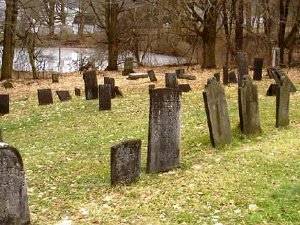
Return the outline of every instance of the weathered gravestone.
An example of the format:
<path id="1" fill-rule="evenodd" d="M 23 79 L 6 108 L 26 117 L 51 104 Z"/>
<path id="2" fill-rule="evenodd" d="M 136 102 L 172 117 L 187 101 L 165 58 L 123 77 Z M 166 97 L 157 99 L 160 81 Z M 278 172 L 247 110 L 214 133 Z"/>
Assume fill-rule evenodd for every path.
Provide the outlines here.
<path id="1" fill-rule="evenodd" d="M 274 79 L 276 83 L 276 84 L 280 84 L 281 82 L 281 77 L 285 77 L 285 78 L 287 81 L 290 87 L 290 92 L 296 92 L 297 90 L 295 86 L 289 78 L 285 72 L 279 69 L 273 68 L 269 68 L 267 71 L 269 75 L 269 77 Z"/>
<path id="2" fill-rule="evenodd" d="M 182 67 L 181 69 L 177 69 L 175 72 L 178 79 L 194 80 L 196 80 L 196 76 L 192 75 L 185 74 L 185 71 Z"/>
<path id="3" fill-rule="evenodd" d="M 99 85 L 99 110 L 111 110 L 111 86 L 109 84 L 105 84 L 103 85 Z"/>
<path id="4" fill-rule="evenodd" d="M 192 90 L 190 85 L 188 84 L 180 84 L 179 83 L 178 88 L 181 92 L 190 92 Z"/>
<path id="5" fill-rule="evenodd" d="M 116 98 L 115 85 L 115 79 L 113 78 L 108 77 L 104 77 L 104 84 L 107 84 L 111 86 L 111 97 L 112 99 Z"/>
<path id="6" fill-rule="evenodd" d="M 237 83 L 238 82 L 237 79 L 236 75 L 234 71 L 230 71 L 228 75 L 228 82 L 231 83 Z"/>
<path id="7" fill-rule="evenodd" d="M 180 124 L 181 102 L 181 92 L 177 89 L 163 88 L 158 89 L 150 89 L 150 104 L 149 123 L 148 144 L 147 167 L 146 169 L 147 173 L 163 172 L 171 170 L 175 168 L 179 167 L 179 158 L 180 152 L 179 148 L 180 142 Z"/>
<path id="8" fill-rule="evenodd" d="M 154 84 L 151 84 L 148 86 L 149 92 L 150 95 L 151 90 L 155 89 L 155 85 Z"/>
<path id="9" fill-rule="evenodd" d="M 38 99 L 39 105 L 46 105 L 53 104 L 53 100 L 52 93 L 51 89 L 39 89 L 37 90 L 38 94 Z"/>
<path id="10" fill-rule="evenodd" d="M 289 125 L 289 105 L 290 93 L 289 88 L 290 88 L 288 80 L 287 81 L 286 77 L 282 76 L 281 79 L 281 81 L 278 87 L 276 98 L 276 127 L 284 127 Z"/>
<path id="11" fill-rule="evenodd" d="M 214 76 L 219 83 L 220 79 L 220 72 L 218 72 L 214 74 Z"/>
<path id="12" fill-rule="evenodd" d="M 254 61 L 254 70 L 253 79 L 256 80 L 262 80 L 262 75 L 263 63 L 264 59 L 262 58 L 255 58 Z"/>
<path id="13" fill-rule="evenodd" d="M 75 96 L 81 96 L 81 89 L 79 88 L 75 88 Z"/>
<path id="14" fill-rule="evenodd" d="M 257 86 L 253 84 L 251 79 L 250 76 L 246 75 L 247 76 L 244 76 L 242 85 L 238 90 L 239 115 L 240 117 L 240 128 L 242 133 L 246 135 L 253 136 L 259 135 L 261 132 L 260 122 L 259 115 L 259 108 L 258 95 Z"/>
<path id="15" fill-rule="evenodd" d="M 98 99 L 98 84 L 97 80 L 96 71 L 92 70 L 94 71 L 90 71 L 84 72 L 83 77 L 85 85 L 85 92 L 86 100 Z"/>
<path id="16" fill-rule="evenodd" d="M 155 72 L 152 70 L 148 70 L 150 71 L 147 71 L 149 78 L 151 82 L 156 82 L 157 80 L 156 75 L 155 77 Z"/>
<path id="17" fill-rule="evenodd" d="M 65 90 L 59 90 L 61 91 L 56 91 L 57 94 L 61 102 L 62 101 L 68 101 L 72 99 L 71 95 L 70 95 L 69 91 Z"/>
<path id="18" fill-rule="evenodd" d="M 165 76 L 165 86 L 168 88 L 172 88 L 177 89 L 178 87 L 178 82 L 177 77 L 175 73 L 166 73 Z"/>
<path id="19" fill-rule="evenodd" d="M 227 66 L 223 66 L 223 85 L 228 85 L 229 81 L 228 68 Z"/>
<path id="20" fill-rule="evenodd" d="M 0 94 L 0 115 L 3 114 L 1 115 L 8 114 L 9 112 L 9 95 L 7 94 Z"/>
<path id="21" fill-rule="evenodd" d="M 142 78 L 148 78 L 148 73 L 129 73 L 128 78 L 126 79 L 131 80 L 136 80 Z"/>
<path id="22" fill-rule="evenodd" d="M 280 65 L 280 48 L 276 47 L 273 47 L 272 50 L 272 67 L 274 68 L 278 68 Z"/>
<path id="23" fill-rule="evenodd" d="M 28 204 L 27 189 L 25 181 L 25 176 L 22 158 L 17 149 L 14 148 L 0 141 L 0 225 L 26 225 L 30 224 L 30 216 Z"/>
<path id="24" fill-rule="evenodd" d="M 59 81 L 59 73 L 52 73 L 52 82 L 54 83 L 58 83 Z"/>
<path id="25" fill-rule="evenodd" d="M 115 185 L 119 183 L 130 183 L 136 180 L 140 176 L 141 168 L 141 140 L 133 140 L 129 141 L 126 141 L 112 147 L 111 150 L 111 185 Z"/>
<path id="26" fill-rule="evenodd" d="M 249 74 L 248 67 L 248 58 L 246 53 L 244 52 L 238 52 L 236 56 L 236 62 L 238 74 L 238 85 L 241 86 L 242 84 L 243 76 Z"/>
<path id="27" fill-rule="evenodd" d="M 128 76 L 130 73 L 134 73 L 133 66 L 133 61 L 134 61 L 133 57 L 129 57 L 125 59 L 124 64 L 124 69 L 122 73 L 123 76 Z"/>
<path id="28" fill-rule="evenodd" d="M 226 144 L 226 143 L 230 142 L 232 136 L 229 118 L 228 113 L 227 104 L 224 91 L 219 82 L 214 78 L 207 80 L 207 85 L 205 85 L 205 89 L 203 95 L 205 106 L 208 124 L 212 146 L 215 147 Z"/>
<path id="29" fill-rule="evenodd" d="M 268 89 L 266 95 L 269 96 L 276 96 L 277 94 L 278 89 L 278 85 L 276 84 L 271 84 Z"/>

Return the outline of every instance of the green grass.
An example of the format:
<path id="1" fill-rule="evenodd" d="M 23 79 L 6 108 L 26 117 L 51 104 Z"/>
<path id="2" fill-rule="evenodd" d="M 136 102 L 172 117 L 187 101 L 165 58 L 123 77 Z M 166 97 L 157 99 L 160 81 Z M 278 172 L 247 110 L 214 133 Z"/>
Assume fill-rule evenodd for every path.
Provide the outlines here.
<path id="1" fill-rule="evenodd" d="M 70 219 L 76 224 L 217 224 L 300 224 L 300 142 L 299 138 L 300 122 L 300 93 L 291 95 L 290 115 L 291 125 L 283 129 L 275 129 L 275 98 L 264 96 L 267 87 L 266 81 L 259 84 L 260 111 L 263 134 L 259 137 L 248 139 L 241 134 L 238 129 L 237 87 L 225 87 L 233 135 L 232 143 L 217 149 L 211 148 L 202 96 L 202 87 L 183 95 L 181 139 L 181 168 L 163 174 L 146 174 L 145 169 L 147 146 L 149 102 L 148 90 L 128 90 L 125 97 L 113 100 L 112 111 L 106 112 L 98 112 L 98 101 L 86 101 L 82 98 L 75 98 L 70 102 L 61 103 L 57 101 L 51 106 L 37 106 L 36 96 L 30 96 L 27 101 L 11 102 L 11 114 L 1 118 L 1 125 L 6 141 L 19 149 L 23 157 L 26 171 L 31 215 L 33 224 L 54 224 L 64 219 Z M 138 181 L 130 185 L 110 186 L 110 146 L 127 139 L 142 139 L 142 174 Z M 256 210 L 248 209 L 252 204 L 257 206 Z"/>

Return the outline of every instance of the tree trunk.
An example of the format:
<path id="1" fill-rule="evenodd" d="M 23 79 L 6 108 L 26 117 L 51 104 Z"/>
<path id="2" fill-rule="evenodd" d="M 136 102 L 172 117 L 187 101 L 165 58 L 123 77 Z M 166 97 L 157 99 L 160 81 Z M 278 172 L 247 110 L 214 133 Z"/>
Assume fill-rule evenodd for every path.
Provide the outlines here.
<path id="1" fill-rule="evenodd" d="M 65 0 L 60 0 L 61 6 L 61 13 L 60 11 L 61 17 L 61 23 L 64 25 L 66 25 L 66 19 L 65 4 Z"/>
<path id="2" fill-rule="evenodd" d="M 236 18 L 235 37 L 235 46 L 236 52 L 244 50 L 243 49 L 243 31 L 244 13 L 243 15 L 244 7 L 244 0 L 238 0 L 237 3 L 238 10 L 237 14 L 238 14 Z"/>
<path id="3" fill-rule="evenodd" d="M 13 65 L 14 53 L 14 49 L 15 41 L 14 43 L 15 35 L 15 29 L 17 14 L 17 0 L 6 0 L 5 21 L 4 33 L 3 48 L 2 62 L 1 75 L 1 80 L 9 79 L 12 77 Z"/>
<path id="4" fill-rule="evenodd" d="M 49 32 L 50 36 L 54 36 L 55 24 L 55 0 L 50 0 L 49 5 Z"/>

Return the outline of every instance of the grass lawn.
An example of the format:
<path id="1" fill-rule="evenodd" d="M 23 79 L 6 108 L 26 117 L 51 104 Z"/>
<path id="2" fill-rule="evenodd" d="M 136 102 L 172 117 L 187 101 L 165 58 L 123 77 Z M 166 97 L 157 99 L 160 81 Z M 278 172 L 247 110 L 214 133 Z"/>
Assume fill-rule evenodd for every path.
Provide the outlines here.
<path id="1" fill-rule="evenodd" d="M 300 93 L 291 94 L 290 103 L 290 126 L 283 129 L 275 129 L 275 97 L 266 97 L 265 93 L 271 80 L 256 82 L 259 90 L 260 117 L 263 134 L 259 137 L 248 139 L 239 132 L 238 125 L 237 86 L 225 87 L 233 136 L 233 140 L 229 145 L 216 149 L 211 147 L 202 95 L 204 81 L 192 85 L 193 92 L 183 94 L 181 126 L 181 168 L 166 173 L 145 174 L 148 131 L 149 97 L 147 85 L 142 87 L 130 86 L 124 89 L 124 98 L 113 99 L 112 111 L 98 111 L 98 100 L 87 101 L 82 97 L 75 97 L 69 102 L 60 103 L 56 98 L 54 104 L 49 106 L 38 106 L 35 92 L 22 99 L 16 99 L 11 102 L 11 113 L 0 118 L 0 126 L 3 131 L 5 141 L 19 149 L 25 164 L 32 224 L 57 224 L 61 221 L 72 221 L 73 224 L 178 224 L 300 224 Z M 142 174 L 138 181 L 130 185 L 110 186 L 110 146 L 129 139 L 142 139 Z"/>

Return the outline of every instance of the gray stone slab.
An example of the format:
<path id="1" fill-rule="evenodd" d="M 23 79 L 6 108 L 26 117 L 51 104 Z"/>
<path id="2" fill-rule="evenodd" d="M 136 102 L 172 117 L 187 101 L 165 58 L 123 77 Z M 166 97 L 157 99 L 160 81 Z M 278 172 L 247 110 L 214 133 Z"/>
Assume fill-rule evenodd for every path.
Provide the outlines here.
<path id="1" fill-rule="evenodd" d="M 148 144 L 147 167 L 146 169 L 147 173 L 165 172 L 173 169 L 179 167 L 180 143 L 180 125 L 181 103 L 181 93 L 178 89 L 166 88 L 160 88 L 158 89 L 150 89 L 150 104 L 149 123 Z"/>
<path id="2" fill-rule="evenodd" d="M 130 183 L 136 180 L 140 176 L 141 170 L 141 140 L 129 140 L 131 141 L 126 141 L 112 147 L 111 150 L 111 184 L 114 185 L 121 183 Z"/>
<path id="3" fill-rule="evenodd" d="M 280 66 L 280 48 L 276 47 L 273 47 L 272 50 L 272 67 L 277 68 L 281 67 Z"/>
<path id="4" fill-rule="evenodd" d="M 259 108 L 258 95 L 257 86 L 253 84 L 252 80 L 251 80 L 250 76 L 244 76 L 243 80 L 242 85 L 238 90 L 239 115 L 240 117 L 240 128 L 242 133 L 249 136 L 256 136 L 260 134 L 261 133 L 261 129 L 259 115 Z"/>
<path id="5" fill-rule="evenodd" d="M 52 93 L 51 89 L 39 89 L 37 90 L 38 94 L 38 99 L 39 105 L 46 105 L 53 104 L 53 100 Z"/>
<path id="6" fill-rule="evenodd" d="M 99 110 L 111 110 L 111 86 L 109 84 L 105 84 L 103 85 L 99 85 Z"/>
<path id="7" fill-rule="evenodd" d="M 176 89 L 178 88 L 178 84 L 177 75 L 174 73 L 166 73 L 165 76 L 165 86 L 168 88 L 172 88 Z"/>
<path id="8" fill-rule="evenodd" d="M 204 90 L 203 95 L 205 106 L 208 124 L 211 142 L 213 147 L 216 147 L 227 144 L 231 141 L 232 135 L 229 118 L 228 113 L 227 104 L 225 95 L 224 90 L 220 84 L 220 83 L 214 78 L 208 80 Z"/>
<path id="9" fill-rule="evenodd" d="M 88 71 L 83 73 L 83 77 L 85 86 L 85 92 L 86 100 L 90 100 L 97 99 L 98 97 L 98 83 L 96 73 L 96 71 L 94 70 L 90 71 Z"/>
<path id="10" fill-rule="evenodd" d="M 22 158 L 18 150 L 4 143 L 0 143 L 0 225 L 26 225 L 30 224 L 30 216 L 28 204 L 27 188 L 25 180 L 25 175 Z"/>
<path id="11" fill-rule="evenodd" d="M 123 76 L 127 76 L 131 73 L 134 73 L 133 66 L 134 68 L 134 61 L 133 57 L 127 57 L 124 62 L 124 71 L 123 69 L 122 74 Z"/>
<path id="12" fill-rule="evenodd" d="M 115 79 L 113 78 L 108 77 L 104 77 L 104 84 L 109 84 L 111 87 L 111 97 L 112 99 L 116 98 L 115 85 Z"/>
<path id="13" fill-rule="evenodd" d="M 151 82 L 156 82 L 157 80 L 156 75 L 155 77 L 155 72 L 152 70 L 148 70 L 150 71 L 147 71 L 149 78 Z"/>
<path id="14" fill-rule="evenodd" d="M 290 91 L 290 86 L 288 81 L 286 77 L 282 76 L 281 79 L 281 81 L 278 87 L 276 98 L 276 127 L 284 127 L 289 125 L 289 111 Z"/>
<path id="15" fill-rule="evenodd" d="M 129 73 L 128 78 L 126 79 L 132 80 L 136 80 L 142 78 L 148 78 L 148 76 L 149 78 L 148 73 Z"/>
<path id="16" fill-rule="evenodd" d="M 70 101 L 72 98 L 69 92 L 70 91 L 64 90 L 58 90 L 60 91 L 56 91 L 56 94 L 59 96 L 57 97 L 61 100 L 60 101 L 64 102 L 62 101 Z"/>
<path id="17" fill-rule="evenodd" d="M 255 58 L 254 61 L 254 69 L 253 80 L 258 80 L 258 81 L 262 80 L 262 72 L 264 59 L 262 58 Z"/>
<path id="18" fill-rule="evenodd" d="M 9 94 L 0 94 L 0 115 L 9 114 Z"/>
<path id="19" fill-rule="evenodd" d="M 249 74 L 248 67 L 248 57 L 246 53 L 244 52 L 238 52 L 236 56 L 236 62 L 238 74 L 238 85 L 241 86 L 244 75 L 248 75 Z"/>

